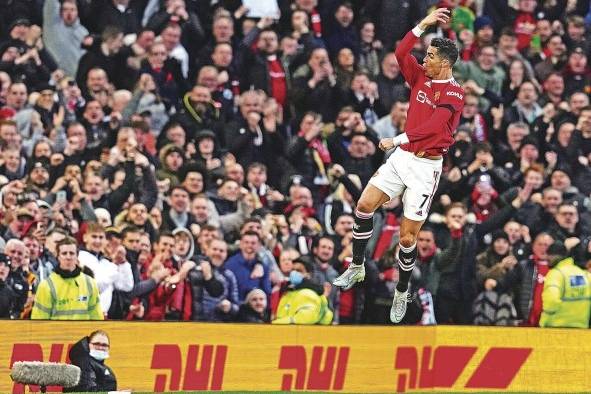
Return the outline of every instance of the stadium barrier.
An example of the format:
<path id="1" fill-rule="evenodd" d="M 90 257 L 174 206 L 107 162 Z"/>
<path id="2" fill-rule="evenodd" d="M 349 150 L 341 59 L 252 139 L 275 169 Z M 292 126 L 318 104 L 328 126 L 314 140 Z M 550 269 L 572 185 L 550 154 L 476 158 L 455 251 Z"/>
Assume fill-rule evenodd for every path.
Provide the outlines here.
<path id="1" fill-rule="evenodd" d="M 0 325 L 2 344 L 0 348 L 0 393 L 23 393 L 23 387 L 12 383 L 9 377 L 10 366 L 16 361 L 33 360 L 67 362 L 68 347 L 97 328 L 104 330 L 111 336 L 111 357 L 106 362 L 115 372 L 120 388 L 155 392 L 187 390 L 270 391 L 275 390 L 343 392 L 394 392 L 441 391 L 467 392 L 495 390 L 510 392 L 591 392 L 591 330 L 434 326 L 430 327 L 304 326 L 283 326 L 228 324 L 123 322 L 54 322 L 2 321 Z"/>

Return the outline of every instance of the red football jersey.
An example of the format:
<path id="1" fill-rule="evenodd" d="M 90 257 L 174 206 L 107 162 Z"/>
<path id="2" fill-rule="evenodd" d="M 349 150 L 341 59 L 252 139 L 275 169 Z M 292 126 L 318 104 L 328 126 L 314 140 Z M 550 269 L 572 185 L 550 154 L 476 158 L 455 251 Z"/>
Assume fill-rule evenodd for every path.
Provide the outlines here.
<path id="1" fill-rule="evenodd" d="M 464 103 L 464 91 L 458 83 L 452 78 L 448 80 L 432 80 L 426 76 L 424 67 L 417 62 L 411 51 L 418 38 L 411 30 L 403 38 L 396 49 L 395 54 L 404 77 L 411 87 L 410 101 L 405 132 L 411 142 L 400 147 L 404 150 L 428 156 L 440 155 L 445 154 L 454 142 L 453 133 L 458 125 Z"/>

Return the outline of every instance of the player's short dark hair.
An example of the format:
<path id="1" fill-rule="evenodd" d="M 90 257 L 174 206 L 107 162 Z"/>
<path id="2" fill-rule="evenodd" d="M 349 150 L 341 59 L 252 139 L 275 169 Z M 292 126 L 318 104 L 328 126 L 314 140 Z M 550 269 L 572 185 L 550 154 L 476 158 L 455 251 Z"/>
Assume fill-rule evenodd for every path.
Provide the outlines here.
<path id="1" fill-rule="evenodd" d="M 450 65 L 454 65 L 458 58 L 459 54 L 458 49 L 456 45 L 452 40 L 445 38 L 440 37 L 436 37 L 431 40 L 430 46 L 437 48 L 437 53 L 441 58 L 449 61 Z"/>

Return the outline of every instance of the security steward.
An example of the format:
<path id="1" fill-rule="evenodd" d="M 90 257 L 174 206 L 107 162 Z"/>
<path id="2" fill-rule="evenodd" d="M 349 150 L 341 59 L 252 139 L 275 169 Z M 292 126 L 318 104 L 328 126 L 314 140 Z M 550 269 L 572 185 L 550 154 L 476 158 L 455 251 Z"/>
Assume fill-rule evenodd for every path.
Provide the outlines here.
<path id="1" fill-rule="evenodd" d="M 93 278 L 83 273 L 78 264 L 78 250 L 76 241 L 69 236 L 56 244 L 57 257 L 59 265 L 50 276 L 39 284 L 35 299 L 31 317 L 33 319 L 68 320 L 104 320 L 104 315 L 100 307 L 98 286 Z"/>
<path id="2" fill-rule="evenodd" d="M 567 257 L 567 250 L 563 243 L 555 241 L 548 249 L 549 264 L 551 268 L 544 280 L 544 287 L 542 295 L 543 309 L 540 320 L 540 327 L 557 327 L 588 328 L 591 308 L 591 273 L 578 267 L 572 257 Z"/>

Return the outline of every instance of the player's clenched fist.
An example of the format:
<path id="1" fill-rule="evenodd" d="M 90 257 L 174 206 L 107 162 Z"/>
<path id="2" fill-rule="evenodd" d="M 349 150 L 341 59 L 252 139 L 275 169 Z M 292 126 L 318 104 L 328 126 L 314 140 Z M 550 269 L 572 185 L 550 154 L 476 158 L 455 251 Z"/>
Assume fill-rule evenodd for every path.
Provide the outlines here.
<path id="1" fill-rule="evenodd" d="M 391 138 L 383 138 L 385 139 L 381 139 L 379 143 L 379 148 L 385 152 L 386 152 L 392 149 L 396 146 L 393 139 Z"/>

